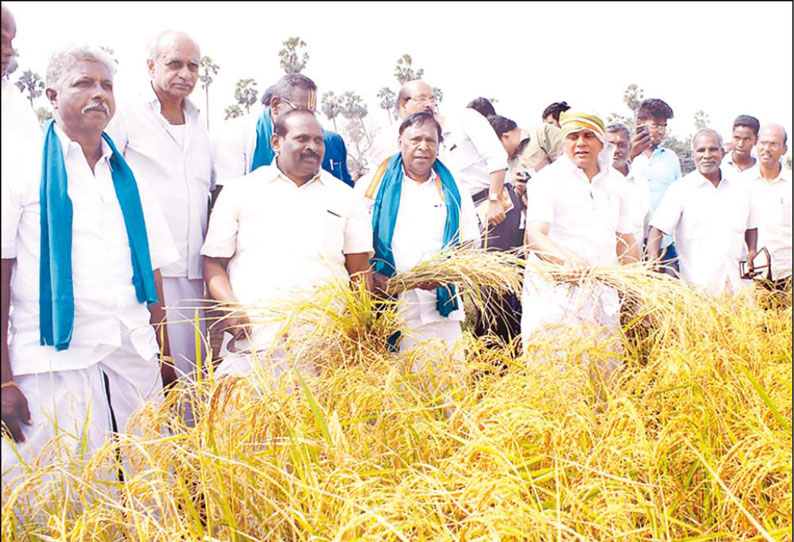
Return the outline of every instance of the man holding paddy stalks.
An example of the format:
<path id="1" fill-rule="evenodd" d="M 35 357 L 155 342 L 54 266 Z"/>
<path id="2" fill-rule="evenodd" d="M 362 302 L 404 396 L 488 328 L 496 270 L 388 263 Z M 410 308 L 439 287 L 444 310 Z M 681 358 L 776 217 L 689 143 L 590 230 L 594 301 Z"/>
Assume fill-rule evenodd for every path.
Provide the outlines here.
<path id="1" fill-rule="evenodd" d="M 670 186 L 651 219 L 647 250 L 649 259 L 659 259 L 663 236 L 672 233 L 678 247 L 680 276 L 686 282 L 712 295 L 724 293 L 734 294 L 751 285 L 751 281 L 740 275 L 739 265 L 746 244 L 748 261 L 752 273 L 752 263 L 757 247 L 758 222 L 751 181 L 740 174 L 732 173 L 720 166 L 725 153 L 721 136 L 714 129 L 702 128 L 692 138 L 693 156 L 697 169 Z"/>
<path id="2" fill-rule="evenodd" d="M 431 112 L 421 111 L 407 117 L 399 127 L 399 152 L 382 163 L 374 174 L 362 177 L 354 189 L 370 209 L 374 236 L 373 281 L 376 290 L 384 291 L 387 279 L 396 273 L 403 272 L 438 254 L 446 247 L 467 243 L 475 244 L 480 236 L 477 218 L 472 199 L 467 190 L 461 190 L 452 174 L 437 158 L 441 135 L 441 127 Z M 461 334 L 461 322 L 466 318 L 455 286 L 432 282 L 406 292 L 402 299 L 407 332 L 400 342 L 400 351 L 408 350 L 421 341 L 438 337 L 450 347 Z"/>
<path id="3" fill-rule="evenodd" d="M 366 209 L 349 186 L 321 168 L 325 147 L 322 127 L 310 108 L 299 108 L 281 115 L 274 125 L 270 142 L 275 156 L 272 165 L 261 166 L 245 176 L 229 180 L 220 194 L 211 213 L 207 235 L 201 253 L 204 257 L 204 276 L 210 296 L 228 307 L 227 326 L 235 338 L 224 345 L 222 362 L 215 374 L 248 374 L 257 364 L 267 378 L 275 380 L 290 367 L 279 351 L 278 340 L 282 331 L 280 322 L 266 322 L 262 309 L 331 280 L 347 281 L 351 276 L 368 273 L 372 244 L 372 232 Z M 304 366 L 300 371 L 315 372 L 312 366 Z"/>
<path id="4" fill-rule="evenodd" d="M 103 131 L 115 112 L 113 81 L 115 62 L 102 51 L 88 46 L 75 46 L 53 54 L 48 64 L 46 94 L 54 109 L 55 120 L 47 123 L 41 159 L 28 174 L 5 179 L 2 185 L 2 418 L 4 430 L 18 443 L 12 451 L 9 439 L 3 439 L 2 463 L 4 475 L 35 457 L 44 444 L 60 435 L 58 451 L 70 455 L 90 454 L 104 443 L 112 432 L 124 432 L 130 414 L 145 402 L 162 396 L 157 337 L 162 337 L 164 354 L 168 354 L 166 330 L 156 335 L 152 325 L 165 324 L 162 284 L 159 269 L 179 258 L 157 200 L 143 179 L 137 179 L 112 141 Z M 12 338 L 8 341 L 9 299 L 13 308 L 10 318 Z"/>
<path id="5" fill-rule="evenodd" d="M 528 182 L 527 239 L 530 255 L 525 277 L 523 297 L 522 336 L 525 350 L 535 334 L 562 324 L 569 324 L 581 334 L 594 327 L 597 335 L 607 328 L 617 333 L 619 326 L 619 302 L 617 290 L 598 284 L 579 284 L 579 280 L 590 266 L 608 266 L 637 262 L 639 254 L 633 234 L 632 214 L 622 175 L 611 167 L 612 146 L 607 144 L 604 123 L 598 116 L 587 112 L 570 110 L 560 115 L 564 154 Z M 538 260 L 558 265 L 560 270 L 556 277 L 545 275 L 531 262 Z"/>

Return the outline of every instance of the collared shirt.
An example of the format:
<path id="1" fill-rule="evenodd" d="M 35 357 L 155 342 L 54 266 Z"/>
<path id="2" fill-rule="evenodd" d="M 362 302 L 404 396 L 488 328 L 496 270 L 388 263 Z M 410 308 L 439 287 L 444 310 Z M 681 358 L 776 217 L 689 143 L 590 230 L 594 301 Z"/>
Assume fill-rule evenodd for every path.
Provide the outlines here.
<path id="1" fill-rule="evenodd" d="M 757 157 L 753 156 L 753 158 L 755 161 L 753 165 L 746 169 L 742 170 L 737 166 L 733 160 L 733 153 L 729 151 L 724 157 L 720 165 L 723 171 L 725 171 L 726 175 L 737 174 L 742 174 L 750 172 L 752 170 L 757 170 L 759 166 Z"/>
<path id="2" fill-rule="evenodd" d="M 227 181 L 214 206 L 202 252 L 205 257 L 230 258 L 227 270 L 232 289 L 241 304 L 261 307 L 306 291 L 329 280 L 348 279 L 344 254 L 372 253 L 372 231 L 369 216 L 361 201 L 349 186 L 323 170 L 313 179 L 299 187 L 282 173 L 275 164 L 270 166 L 262 166 L 248 175 Z M 254 345 L 268 337 L 265 326 L 257 326 L 253 332 Z M 258 312 L 249 307 L 249 314 L 254 322 Z"/>
<path id="3" fill-rule="evenodd" d="M 648 180 L 652 210 L 657 208 L 669 186 L 681 177 L 680 161 L 674 151 L 662 147 L 658 147 L 652 151 L 650 158 L 643 152 L 632 161 L 631 166 L 637 174 Z M 662 241 L 662 248 L 670 245 L 673 241 L 673 236 L 665 235 Z"/>
<path id="4" fill-rule="evenodd" d="M 636 173 L 634 168 L 629 164 L 629 172 L 625 177 L 626 189 L 626 193 L 628 200 L 632 223 L 632 231 L 641 253 L 642 252 L 643 242 L 647 238 L 650 220 L 652 212 L 650 200 L 650 193 L 647 179 Z"/>
<path id="5" fill-rule="evenodd" d="M 190 279 L 202 279 L 202 265 L 200 252 L 207 226 L 207 210 L 212 171 L 211 152 L 208 132 L 196 106 L 186 98 L 184 107 L 185 125 L 173 126 L 163 117 L 159 100 L 151 87 L 146 94 L 119 107 L 114 117 L 106 130 L 138 179 L 145 179 L 164 210 L 170 231 L 180 256 L 178 260 L 162 269 L 163 277 L 186 277 Z"/>
<path id="6" fill-rule="evenodd" d="M 260 109 L 257 113 L 231 119 L 225 122 L 212 140 L 213 155 L 214 181 L 216 185 L 224 185 L 227 180 L 236 178 L 250 173 L 257 141 L 257 122 L 265 109 Z M 353 183 L 346 165 L 347 153 L 343 138 L 334 132 L 323 129 L 324 141 L 326 147 L 323 162 L 323 169 L 352 187 Z M 329 152 L 336 155 L 330 157 Z"/>
<path id="7" fill-rule="evenodd" d="M 439 254 L 443 246 L 443 237 L 447 215 L 445 201 L 439 188 L 436 171 L 432 171 L 431 176 L 427 181 L 416 183 L 404 169 L 398 213 L 395 224 L 391 247 L 397 272 L 407 271 L 419 264 Z M 417 310 L 422 324 L 452 320 L 462 321 L 466 318 L 462 307 L 444 318 L 436 309 L 436 291 L 414 289 L 406 292 L 403 299 L 408 305 L 409 309 Z M 460 243 L 470 242 L 479 243 L 480 235 L 477 216 L 471 196 L 464 190 L 459 190 L 461 197 L 460 222 Z M 374 175 L 369 174 L 356 184 L 355 192 L 362 200 L 370 213 L 374 204 L 374 199 L 366 198 L 365 194 Z"/>
<path id="8" fill-rule="evenodd" d="M 700 287 L 711 294 L 717 294 L 728 286 L 733 294 L 749 285 L 750 281 L 741 279 L 739 273 L 739 262 L 742 258 L 745 244 L 745 231 L 757 227 L 753 196 L 752 183 L 740 176 L 730 176 L 722 169 L 722 178 L 717 188 L 696 170 L 672 185 L 652 217 L 650 225 L 664 232 L 674 234 L 679 258 L 679 268 L 681 276 L 687 283 Z"/>
<path id="9" fill-rule="evenodd" d="M 544 222 L 549 224 L 548 238 L 559 247 L 574 253 L 592 265 L 618 265 L 616 233 L 624 234 L 633 232 L 632 216 L 623 176 L 599 156 L 598 160 L 600 171 L 589 182 L 585 173 L 566 156 L 562 156 L 527 183 L 527 222 Z"/>
<path id="10" fill-rule="evenodd" d="M 758 248 L 766 247 L 770 254 L 773 280 L 782 279 L 792 274 L 792 182 L 790 170 L 786 169 L 785 165 L 781 164 L 780 174 L 774 179 L 768 181 L 763 178 L 757 168 L 745 172 L 745 178 L 753 183 L 755 193 L 756 215 L 758 219 Z"/>
<path id="11" fill-rule="evenodd" d="M 2 160 L 0 162 L 1 173 L 0 182 L 5 183 L 14 176 L 25 175 L 24 171 L 28 170 L 32 164 L 36 174 L 40 175 L 41 147 L 43 139 L 43 132 L 34 112 L 29 103 L 7 77 L 3 77 L 0 81 L 2 86 L 0 93 L 2 108 L 0 117 L 1 129 Z"/>
<path id="12" fill-rule="evenodd" d="M 121 344 L 122 330 L 130 328 L 132 344 L 143 359 L 150 359 L 158 350 L 154 330 L 149 324 L 150 315 L 145 303 L 138 302 L 132 280 L 133 271 L 126 227 L 113 184 L 109 160 L 111 153 L 109 146 L 102 141 L 102 156 L 92 172 L 79 144 L 73 141 L 56 125 L 55 131 L 62 145 L 68 181 L 68 194 L 73 206 L 72 231 L 72 269 L 74 304 L 74 329 L 69 348 L 57 353 L 53 347 L 39 345 L 40 183 L 40 160 L 37 175 L 17 176 L 2 186 L 2 259 L 17 259 L 11 282 L 11 303 L 14 309 L 9 319 L 13 336 L 9 344 L 11 365 L 14 375 L 86 368 L 101 360 Z M 146 227 L 152 267 L 157 269 L 177 259 L 178 254 L 171 240 L 166 221 L 154 196 L 145 181 L 137 181 Z"/>
<path id="13" fill-rule="evenodd" d="M 510 172 L 511 179 L 515 179 L 516 173 L 525 172 L 532 176 L 536 175 L 542 168 L 553 162 L 563 153 L 563 142 L 560 129 L 553 125 L 545 123 L 540 123 L 529 130 L 521 130 L 521 141 L 514 157 L 509 160 Z"/>
<path id="14" fill-rule="evenodd" d="M 443 144 L 439 157 L 446 166 L 457 173 L 456 180 L 461 188 L 473 196 L 490 187 L 490 173 L 508 169 L 508 156 L 502 144 L 487 119 L 474 109 L 466 108 L 458 115 L 447 118 L 443 130 Z"/>

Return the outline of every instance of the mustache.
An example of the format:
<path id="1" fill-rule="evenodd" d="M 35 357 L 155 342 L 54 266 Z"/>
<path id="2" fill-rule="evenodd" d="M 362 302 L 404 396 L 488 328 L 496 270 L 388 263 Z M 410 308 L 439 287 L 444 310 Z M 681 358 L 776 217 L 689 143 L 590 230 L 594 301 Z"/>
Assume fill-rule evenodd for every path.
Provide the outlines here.
<path id="1" fill-rule="evenodd" d="M 306 151 L 305 153 L 301 153 L 300 157 L 303 158 L 308 158 L 310 157 L 319 160 L 320 156 L 316 153 L 312 151 Z"/>
<path id="2" fill-rule="evenodd" d="M 89 111 L 95 110 L 103 112 L 107 115 L 109 115 L 109 109 L 108 105 L 104 102 L 92 102 L 83 107 L 80 114 L 85 114 Z"/>

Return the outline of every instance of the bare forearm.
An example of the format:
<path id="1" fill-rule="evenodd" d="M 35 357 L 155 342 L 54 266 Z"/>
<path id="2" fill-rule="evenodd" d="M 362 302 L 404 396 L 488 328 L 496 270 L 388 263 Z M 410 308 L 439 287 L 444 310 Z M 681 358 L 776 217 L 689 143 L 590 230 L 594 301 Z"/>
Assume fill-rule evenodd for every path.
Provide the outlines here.
<path id="1" fill-rule="evenodd" d="M 166 303 L 162 282 L 162 277 L 159 269 L 154 271 L 154 277 L 156 290 L 159 302 L 151 304 L 148 308 L 150 313 L 150 323 L 155 329 L 158 342 L 161 352 L 165 355 L 170 355 L 170 345 L 168 340 L 167 327 L 167 317 L 165 309 Z"/>
<path id="2" fill-rule="evenodd" d="M 500 170 L 489 174 L 490 181 L 489 190 L 489 194 L 501 194 L 504 186 L 505 175 L 507 170 Z"/>
<path id="3" fill-rule="evenodd" d="M 558 246 L 545 234 L 540 231 L 535 230 L 531 231 L 526 231 L 527 243 L 527 247 L 534 252 L 543 260 L 552 263 L 563 265 L 569 260 L 568 254 Z"/>
<path id="4" fill-rule="evenodd" d="M 205 256 L 203 260 L 203 274 L 210 296 L 214 299 L 223 303 L 237 303 L 238 301 L 232 289 L 226 267 L 229 259 L 211 258 Z"/>
<path id="5" fill-rule="evenodd" d="M 10 296 L 10 288 L 11 270 L 14 260 L 6 259 L 1 259 L 2 265 L 0 281 L 0 314 L 2 329 L 2 344 L 0 344 L 0 382 L 5 382 L 13 380 L 13 374 L 10 367 L 10 363 L 8 347 L 8 332 L 9 318 Z"/>
<path id="6" fill-rule="evenodd" d="M 354 254 L 345 254 L 345 266 L 351 280 L 351 287 L 355 287 L 358 281 L 363 281 L 368 292 L 373 292 L 373 283 L 372 274 L 369 262 L 369 253 L 358 253 Z"/>
<path id="7" fill-rule="evenodd" d="M 747 246 L 748 253 L 755 253 L 757 250 L 757 240 L 758 234 L 756 228 L 745 230 L 745 242 Z"/>
<path id="8" fill-rule="evenodd" d="M 662 231 L 652 226 L 650 229 L 647 243 L 646 252 L 649 260 L 656 260 L 660 257 L 661 251 L 661 245 L 664 234 Z"/>
<path id="9" fill-rule="evenodd" d="M 617 253 L 620 264 L 625 265 L 638 262 L 640 257 L 639 249 L 633 234 L 618 234 L 617 239 Z"/>

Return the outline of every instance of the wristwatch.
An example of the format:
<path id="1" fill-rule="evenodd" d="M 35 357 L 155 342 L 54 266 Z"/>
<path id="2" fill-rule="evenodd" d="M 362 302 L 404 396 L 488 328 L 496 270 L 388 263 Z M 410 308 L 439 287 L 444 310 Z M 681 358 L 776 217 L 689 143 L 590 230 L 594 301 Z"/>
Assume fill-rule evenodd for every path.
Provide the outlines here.
<path id="1" fill-rule="evenodd" d="M 488 195 L 488 200 L 492 202 L 496 202 L 499 200 L 499 196 L 498 194 L 490 193 Z"/>

